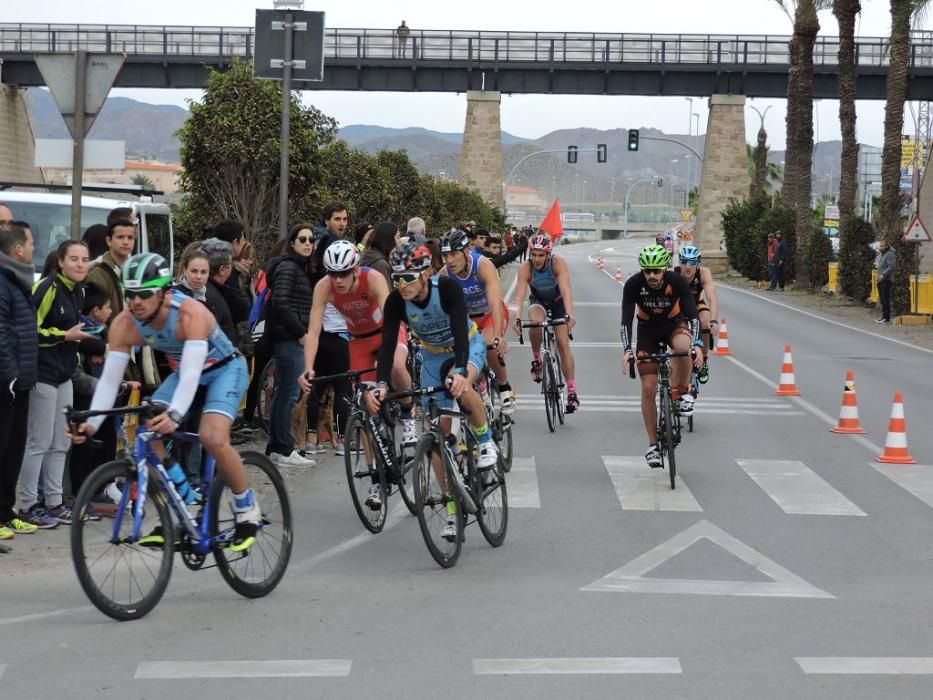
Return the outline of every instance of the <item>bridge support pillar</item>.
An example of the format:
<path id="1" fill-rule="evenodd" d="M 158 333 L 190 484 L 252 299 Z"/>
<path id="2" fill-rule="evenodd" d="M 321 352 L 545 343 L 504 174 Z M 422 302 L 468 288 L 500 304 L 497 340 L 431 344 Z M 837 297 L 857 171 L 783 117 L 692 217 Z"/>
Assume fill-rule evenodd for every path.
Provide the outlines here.
<path id="1" fill-rule="evenodd" d="M 721 215 L 732 199 L 741 200 L 747 196 L 750 184 L 747 166 L 744 111 L 745 97 L 740 95 L 713 95 L 710 100 L 710 106 L 705 145 L 703 169 L 699 193 L 694 244 L 703 251 L 703 262 L 715 273 L 724 273 L 726 268 L 726 254 L 719 249 L 723 234 L 721 220 Z"/>
<path id="2" fill-rule="evenodd" d="M 0 180 L 37 183 L 43 181 L 41 171 L 35 167 L 35 142 L 25 103 L 25 91 L 18 88 L 0 84 Z"/>
<path id="3" fill-rule="evenodd" d="M 503 176 L 500 109 L 501 97 L 500 93 L 495 91 L 467 91 L 467 108 L 461 157 L 459 168 L 459 181 L 462 185 L 479 193 L 486 201 L 502 210 L 504 206 L 503 199 Z"/>

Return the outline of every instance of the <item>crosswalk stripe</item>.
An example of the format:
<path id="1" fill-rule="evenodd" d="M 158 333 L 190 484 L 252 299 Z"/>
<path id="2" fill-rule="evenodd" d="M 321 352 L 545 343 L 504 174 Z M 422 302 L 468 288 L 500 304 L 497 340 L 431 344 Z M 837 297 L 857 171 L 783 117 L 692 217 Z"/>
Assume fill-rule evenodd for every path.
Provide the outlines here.
<path id="1" fill-rule="evenodd" d="M 705 406 L 696 410 L 697 417 L 707 414 L 743 415 L 758 416 L 795 416 L 804 415 L 803 411 L 781 410 L 768 410 L 732 409 L 709 407 Z M 589 406 L 581 405 L 576 411 L 593 412 L 640 412 L 641 408 L 637 405 Z M 517 401 L 516 411 L 542 411 L 544 407 L 542 402 L 533 403 Z"/>
<path id="2" fill-rule="evenodd" d="M 933 657 L 794 657 L 804 674 L 863 675 L 933 675 Z"/>
<path id="3" fill-rule="evenodd" d="M 792 405 L 787 400 L 778 398 L 738 397 L 731 397 L 709 396 L 702 394 L 699 400 L 703 402 L 724 403 L 737 403 L 788 407 Z M 581 401 L 609 401 L 640 402 L 640 396 L 603 395 L 583 394 L 577 393 Z M 522 397 L 526 399 L 541 398 L 540 391 L 526 392 Z"/>
<path id="4" fill-rule="evenodd" d="M 933 465 L 915 465 L 870 463 L 872 467 L 920 500 L 933 508 Z"/>
<path id="5" fill-rule="evenodd" d="M 140 663 L 134 675 L 134 679 L 247 678 L 286 677 L 344 677 L 349 675 L 352 664 L 351 660 L 332 659 L 311 660 L 256 660 L 234 661 L 173 661 Z"/>
<path id="6" fill-rule="evenodd" d="M 535 457 L 513 457 L 511 470 L 507 475 L 508 501 L 511 508 L 541 508 L 535 461 Z"/>
<path id="7" fill-rule="evenodd" d="M 473 659 L 474 673 L 478 675 L 504 675 L 603 674 L 681 674 L 682 670 L 678 657 L 650 657 L 644 658 L 622 657 L 598 657 L 596 658 L 507 658 Z"/>
<path id="8" fill-rule="evenodd" d="M 795 460 L 747 459 L 736 459 L 739 465 L 785 513 L 794 514 L 825 515 L 866 516 L 863 511 L 803 463 Z"/>
<path id="9" fill-rule="evenodd" d="M 676 477 L 677 489 L 671 490 L 669 477 L 666 471 L 649 468 L 643 456 L 602 456 L 603 463 L 608 472 L 623 510 L 659 511 L 702 512 L 702 509 L 680 476 Z"/>
<path id="10" fill-rule="evenodd" d="M 765 404 L 761 403 L 729 402 L 712 403 L 701 399 L 697 401 L 698 411 L 701 404 L 704 409 L 708 406 L 713 409 L 732 408 L 767 409 L 782 410 L 795 410 L 792 406 L 783 403 Z M 640 398 L 596 399 L 589 399 L 585 397 L 578 397 L 581 402 L 591 406 L 641 406 Z M 543 405 L 543 397 L 534 395 L 518 399 L 519 402 L 531 405 L 538 404 Z"/>

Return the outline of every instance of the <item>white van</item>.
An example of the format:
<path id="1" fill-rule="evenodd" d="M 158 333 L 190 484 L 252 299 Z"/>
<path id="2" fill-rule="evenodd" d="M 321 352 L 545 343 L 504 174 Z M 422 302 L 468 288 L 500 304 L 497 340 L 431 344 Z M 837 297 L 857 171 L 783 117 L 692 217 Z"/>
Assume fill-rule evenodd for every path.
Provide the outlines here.
<path id="1" fill-rule="evenodd" d="M 35 245 L 33 261 L 37 279 L 43 268 L 47 255 L 63 241 L 71 238 L 71 195 L 4 190 L 0 192 L 0 203 L 6 204 L 12 212 L 14 219 L 24 221 L 30 225 Z M 121 200 L 92 196 L 82 196 L 81 232 L 94 224 L 105 224 L 109 212 L 116 207 L 127 207 L 132 209 L 138 218 L 140 227 L 134 252 L 156 252 L 170 261 L 174 259 L 172 218 L 169 206 L 163 203 L 154 203 L 143 198 L 139 200 Z"/>

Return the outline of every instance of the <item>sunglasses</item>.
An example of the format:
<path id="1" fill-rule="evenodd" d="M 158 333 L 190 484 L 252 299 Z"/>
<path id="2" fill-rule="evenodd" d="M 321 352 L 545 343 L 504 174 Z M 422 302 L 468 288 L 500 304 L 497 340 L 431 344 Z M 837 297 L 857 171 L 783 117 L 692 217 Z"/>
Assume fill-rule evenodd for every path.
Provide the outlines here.
<path id="1" fill-rule="evenodd" d="M 417 281 L 421 276 L 421 272 L 414 272 L 408 273 L 393 274 L 392 277 L 393 283 L 396 287 L 407 286 Z"/>
<path id="2" fill-rule="evenodd" d="M 647 269 L 643 269 L 643 273 L 649 275 L 663 275 L 666 269 L 660 268 L 649 268 Z"/>
<path id="3" fill-rule="evenodd" d="M 137 298 L 145 300 L 154 296 L 158 290 L 152 289 L 145 289 L 143 290 L 125 290 L 124 293 L 127 300 Z"/>
<path id="4" fill-rule="evenodd" d="M 344 279 L 353 274 L 354 268 L 349 270 L 341 271 L 330 271 L 327 273 L 329 277 L 333 278 Z"/>
<path id="5" fill-rule="evenodd" d="M 307 236 L 298 236 L 297 238 L 296 236 L 296 241 L 302 244 L 311 243 L 314 241 L 313 237 Z"/>

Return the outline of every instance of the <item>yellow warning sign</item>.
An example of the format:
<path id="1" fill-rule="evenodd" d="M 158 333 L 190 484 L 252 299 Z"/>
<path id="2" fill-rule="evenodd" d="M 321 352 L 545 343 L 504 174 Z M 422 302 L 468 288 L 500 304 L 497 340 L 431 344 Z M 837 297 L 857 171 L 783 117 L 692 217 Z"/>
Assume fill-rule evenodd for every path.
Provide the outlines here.
<path id="1" fill-rule="evenodd" d="M 683 209 L 685 210 L 680 210 L 680 214 L 683 222 L 689 222 L 693 215 L 693 211 L 690 209 Z"/>

